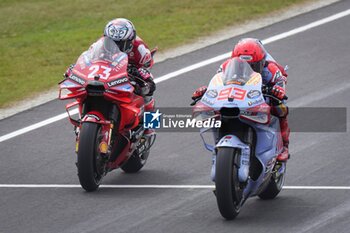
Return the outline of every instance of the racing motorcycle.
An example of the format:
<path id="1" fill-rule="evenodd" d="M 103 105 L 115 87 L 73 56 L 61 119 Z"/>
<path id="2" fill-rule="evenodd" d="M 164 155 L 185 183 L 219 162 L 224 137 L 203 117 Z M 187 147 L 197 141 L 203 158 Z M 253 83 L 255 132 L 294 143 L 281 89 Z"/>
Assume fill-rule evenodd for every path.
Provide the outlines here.
<path id="1" fill-rule="evenodd" d="M 76 137 L 77 168 L 80 184 L 87 191 L 93 191 L 97 190 L 104 176 L 109 172 L 119 167 L 127 173 L 134 173 L 139 171 L 146 162 L 155 139 L 155 135 L 145 136 L 142 123 L 144 110 L 154 107 L 154 99 L 150 100 L 147 104 L 141 95 L 149 91 L 147 83 L 137 77 L 128 75 L 128 57 L 126 53 L 121 52 L 113 40 L 106 37 L 96 42 L 89 50 L 81 54 L 70 74 L 64 80 L 59 83 L 59 100 L 75 99 L 75 101 L 66 105 L 66 109 L 70 121 L 74 126 Z M 152 56 L 156 52 L 152 50 Z M 78 112 L 78 118 L 74 113 Z"/>
<path id="2" fill-rule="evenodd" d="M 217 128 L 201 128 L 200 133 L 206 148 L 213 153 L 212 161 L 211 178 L 215 185 L 215 193 L 219 210 L 222 216 L 228 220 L 233 219 L 239 214 L 241 208 L 247 199 L 254 196 L 258 196 L 262 199 L 273 199 L 278 195 L 284 184 L 286 169 L 286 163 L 280 162 L 275 159 L 283 151 L 283 145 L 278 118 L 270 114 L 269 101 L 282 102 L 270 94 L 270 89 L 262 85 L 262 79 L 260 74 L 253 71 L 247 62 L 238 58 L 233 58 L 229 63 L 225 71 L 216 74 L 211 80 L 206 92 L 201 99 L 193 101 L 193 116 L 198 121 L 216 120 L 221 122 L 221 126 Z"/>

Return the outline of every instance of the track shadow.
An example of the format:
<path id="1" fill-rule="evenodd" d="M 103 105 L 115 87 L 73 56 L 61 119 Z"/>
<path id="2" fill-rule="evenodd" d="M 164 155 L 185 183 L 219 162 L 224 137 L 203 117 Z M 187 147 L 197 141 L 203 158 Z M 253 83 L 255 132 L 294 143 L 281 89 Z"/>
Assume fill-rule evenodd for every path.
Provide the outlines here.
<path id="1" fill-rule="evenodd" d="M 309 214 L 314 210 L 315 204 L 310 203 L 298 196 L 289 194 L 279 194 L 281 195 L 272 200 L 262 200 L 259 198 L 253 198 L 247 201 L 243 207 L 240 213 L 236 219 L 232 221 L 227 221 L 223 219 L 224 224 L 236 224 L 241 225 L 250 224 L 253 222 L 257 225 L 264 225 L 269 224 L 277 226 L 281 226 L 287 223 L 292 226 L 294 224 L 300 223 L 301 219 L 306 219 Z M 220 215 L 218 211 L 219 217 Z"/>

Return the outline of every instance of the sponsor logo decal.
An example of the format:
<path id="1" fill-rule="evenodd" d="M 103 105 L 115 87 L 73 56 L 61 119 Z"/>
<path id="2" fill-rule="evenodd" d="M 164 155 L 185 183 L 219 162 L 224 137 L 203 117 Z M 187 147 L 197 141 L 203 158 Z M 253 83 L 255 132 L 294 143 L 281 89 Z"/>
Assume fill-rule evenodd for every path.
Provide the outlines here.
<path id="1" fill-rule="evenodd" d="M 114 62 L 119 63 L 128 56 L 124 53 L 120 53 L 116 55 L 118 56 L 115 58 L 114 57 Z"/>
<path id="2" fill-rule="evenodd" d="M 237 79 L 229 81 L 225 84 L 231 84 L 243 86 L 245 84 L 245 80 L 241 79 Z"/>
<path id="3" fill-rule="evenodd" d="M 68 77 L 70 79 L 82 85 L 84 85 L 86 83 L 84 79 L 80 78 L 77 76 L 73 74 L 72 75 Z"/>
<path id="4" fill-rule="evenodd" d="M 122 78 L 120 78 L 109 82 L 107 83 L 108 87 L 111 87 L 122 84 L 128 81 L 128 78 L 126 77 Z"/>
<path id="5" fill-rule="evenodd" d="M 121 60 L 120 62 L 114 62 L 113 61 L 112 66 L 114 66 L 115 73 L 116 72 L 117 72 L 123 68 L 123 67 L 127 65 L 128 62 L 127 59 L 123 59 L 125 60 Z"/>
<path id="6" fill-rule="evenodd" d="M 231 102 L 229 101 L 225 103 L 225 105 L 232 106 L 238 106 L 238 105 L 235 101 L 234 103 L 234 99 L 233 98 Z"/>
<path id="7" fill-rule="evenodd" d="M 250 99 L 254 99 L 258 98 L 261 94 L 262 93 L 258 90 L 251 90 L 247 93 L 247 97 Z"/>
<path id="8" fill-rule="evenodd" d="M 260 74 L 255 73 L 257 74 L 255 75 L 250 79 L 248 81 L 246 84 L 249 85 L 256 85 L 260 82 L 261 78 Z"/>
<path id="9" fill-rule="evenodd" d="M 240 59 L 248 61 L 250 61 L 254 58 L 250 55 L 240 55 Z"/>
<path id="10" fill-rule="evenodd" d="M 210 105 L 214 105 L 215 101 L 211 99 L 207 98 L 204 96 L 203 96 L 201 100 L 203 102 Z"/>
<path id="11" fill-rule="evenodd" d="M 261 99 L 250 101 L 248 101 L 248 105 L 250 106 L 263 103 L 264 102 L 264 98 L 259 98 Z"/>

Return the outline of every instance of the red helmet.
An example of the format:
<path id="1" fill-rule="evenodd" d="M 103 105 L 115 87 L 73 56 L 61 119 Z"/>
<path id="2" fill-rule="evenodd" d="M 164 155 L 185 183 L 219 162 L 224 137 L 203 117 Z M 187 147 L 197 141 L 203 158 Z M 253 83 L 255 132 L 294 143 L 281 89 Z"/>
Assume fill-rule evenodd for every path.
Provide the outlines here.
<path id="1" fill-rule="evenodd" d="M 233 57 L 238 57 L 243 60 L 245 60 L 251 65 L 252 69 L 256 72 L 261 73 L 265 65 L 266 52 L 260 40 L 252 38 L 244 38 L 239 41 L 235 46 L 232 52 L 231 58 L 235 58 Z"/>

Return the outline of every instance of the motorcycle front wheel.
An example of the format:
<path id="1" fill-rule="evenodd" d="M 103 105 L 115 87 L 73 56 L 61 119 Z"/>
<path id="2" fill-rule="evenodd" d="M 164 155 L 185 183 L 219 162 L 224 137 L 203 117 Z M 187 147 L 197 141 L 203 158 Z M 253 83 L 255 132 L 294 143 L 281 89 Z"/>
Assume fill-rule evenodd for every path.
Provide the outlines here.
<path id="1" fill-rule="evenodd" d="M 239 181 L 238 177 L 239 159 L 240 154 L 238 149 L 232 148 L 219 148 L 217 153 L 216 164 L 215 185 L 216 189 L 215 193 L 219 210 L 221 214 L 225 219 L 230 220 L 234 219 L 239 213 L 241 208 L 241 202 L 243 194 L 243 190 L 242 186 Z"/>
<path id="2" fill-rule="evenodd" d="M 105 163 L 99 151 L 99 144 L 102 137 L 100 134 L 101 126 L 95 123 L 87 122 L 83 123 L 80 131 L 78 152 L 77 161 L 78 175 L 81 186 L 87 191 L 90 192 L 97 190 L 100 184 L 105 173 Z"/>

